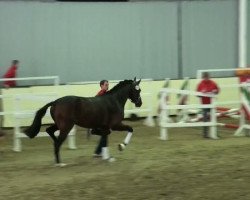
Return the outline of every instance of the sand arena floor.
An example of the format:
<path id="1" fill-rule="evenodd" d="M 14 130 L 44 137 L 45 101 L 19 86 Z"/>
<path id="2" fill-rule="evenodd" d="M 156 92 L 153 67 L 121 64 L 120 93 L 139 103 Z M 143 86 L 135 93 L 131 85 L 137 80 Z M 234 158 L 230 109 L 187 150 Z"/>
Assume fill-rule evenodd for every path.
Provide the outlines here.
<path id="1" fill-rule="evenodd" d="M 13 130 L 4 130 L 8 133 L 5 140 L 0 142 L 1 147 L 0 160 L 0 200 L 10 200 L 51 199 L 55 200 L 68 199 L 100 200 L 123 199 L 138 200 L 147 199 L 158 200 L 165 199 L 174 200 L 223 199 L 227 200 L 232 199 L 242 200 L 250 199 L 250 137 L 233 137 L 233 130 L 219 129 L 220 140 L 202 139 L 201 134 L 201 128 L 175 128 L 170 130 L 170 141 L 158 141 L 159 131 L 158 127 L 153 128 L 145 127 L 140 120 L 136 122 L 126 122 L 134 127 L 134 134 L 130 144 L 124 152 L 119 152 L 116 145 L 125 139 L 126 133 L 112 132 L 109 143 L 111 153 L 117 160 L 112 163 L 91 157 L 99 136 L 92 136 L 90 140 L 86 140 L 86 131 L 78 128 L 77 135 L 77 150 L 69 150 L 65 142 L 61 150 L 62 161 L 69 164 L 64 168 L 54 167 L 53 148 L 51 138 L 23 139 L 23 152 L 17 153 L 12 151 L 12 136 Z"/>

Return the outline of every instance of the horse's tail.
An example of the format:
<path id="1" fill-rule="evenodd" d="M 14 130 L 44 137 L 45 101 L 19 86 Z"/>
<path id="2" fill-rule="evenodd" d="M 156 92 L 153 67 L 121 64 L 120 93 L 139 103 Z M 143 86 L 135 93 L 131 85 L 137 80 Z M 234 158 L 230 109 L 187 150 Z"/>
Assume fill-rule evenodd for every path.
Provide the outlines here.
<path id="1" fill-rule="evenodd" d="M 54 104 L 54 100 L 53 102 L 51 102 L 47 104 L 37 111 L 34 119 L 33 122 L 24 132 L 29 138 L 33 138 L 39 133 L 41 125 L 42 125 L 41 120 L 42 122 L 42 119 L 46 113 L 47 108 L 53 105 Z"/>

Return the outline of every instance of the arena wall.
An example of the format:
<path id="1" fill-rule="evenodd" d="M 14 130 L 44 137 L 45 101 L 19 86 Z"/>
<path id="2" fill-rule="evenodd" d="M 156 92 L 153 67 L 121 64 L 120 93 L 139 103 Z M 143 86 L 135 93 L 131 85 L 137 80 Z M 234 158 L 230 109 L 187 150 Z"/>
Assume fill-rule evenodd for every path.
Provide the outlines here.
<path id="1" fill-rule="evenodd" d="M 147 2 L 93 3 L 88 2 L 83 3 L 77 2 L 72 3 L 37 1 L 24 2 L 20 1 L 0 1 L 0 64 L 1 68 L 0 75 L 2 75 L 9 65 L 12 59 L 17 59 L 21 61 L 18 73 L 20 77 L 36 76 L 59 75 L 62 83 L 77 81 L 83 81 L 99 80 L 105 78 L 111 80 L 130 78 L 135 76 L 143 78 L 151 78 L 158 80 L 168 77 L 172 79 L 181 79 L 187 76 L 194 78 L 196 70 L 210 68 L 231 68 L 238 67 L 238 0 L 214 1 L 153 1 Z M 38 81 L 30 84 L 43 84 Z"/>

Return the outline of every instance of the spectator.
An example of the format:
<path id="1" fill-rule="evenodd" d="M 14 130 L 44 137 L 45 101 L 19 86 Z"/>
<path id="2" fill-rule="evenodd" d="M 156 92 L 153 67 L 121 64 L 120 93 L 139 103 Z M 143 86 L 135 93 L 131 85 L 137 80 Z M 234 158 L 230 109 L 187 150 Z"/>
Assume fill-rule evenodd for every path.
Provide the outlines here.
<path id="1" fill-rule="evenodd" d="M 211 80 L 208 72 L 204 72 L 202 78 L 204 79 L 198 84 L 197 89 L 197 91 L 206 94 L 218 94 L 219 92 L 219 88 L 216 83 L 212 80 Z M 210 118 L 210 108 L 204 108 L 203 111 L 203 120 L 204 122 L 208 122 Z M 211 98 L 209 97 L 203 97 L 202 95 L 201 99 L 201 103 L 204 104 L 210 104 L 211 102 Z M 208 131 L 208 127 L 206 126 L 204 127 L 203 128 L 203 134 L 204 138 L 209 138 Z"/>
<path id="2" fill-rule="evenodd" d="M 14 60 L 13 59 L 12 64 L 4 75 L 3 78 L 16 78 L 17 72 L 16 74 L 19 65 L 19 61 L 18 60 Z M 14 80 L 9 80 L 4 82 L 4 86 L 5 88 L 14 87 L 16 86 L 16 81 Z"/>

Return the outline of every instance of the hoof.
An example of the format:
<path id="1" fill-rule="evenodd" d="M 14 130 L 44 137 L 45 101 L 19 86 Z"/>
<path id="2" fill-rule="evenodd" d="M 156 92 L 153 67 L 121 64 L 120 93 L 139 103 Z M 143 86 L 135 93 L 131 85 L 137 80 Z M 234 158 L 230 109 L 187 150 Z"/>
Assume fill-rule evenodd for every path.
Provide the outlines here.
<path id="1" fill-rule="evenodd" d="M 119 151 L 123 151 L 125 149 L 126 145 L 122 143 L 118 145 L 118 147 Z"/>
<path id="2" fill-rule="evenodd" d="M 62 163 L 56 163 L 55 166 L 58 167 L 64 167 L 68 164 Z"/>
<path id="3" fill-rule="evenodd" d="M 117 160 L 113 157 L 109 157 L 109 158 L 103 160 L 106 161 L 111 162 L 115 162 Z"/>
<path id="4" fill-rule="evenodd" d="M 113 157 L 110 157 L 108 160 L 108 162 L 115 162 L 117 160 Z"/>
<path id="5" fill-rule="evenodd" d="M 93 154 L 93 158 L 102 158 L 102 155 L 100 154 Z"/>

